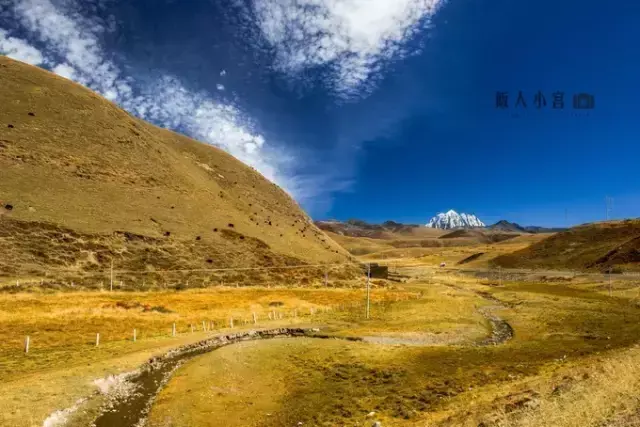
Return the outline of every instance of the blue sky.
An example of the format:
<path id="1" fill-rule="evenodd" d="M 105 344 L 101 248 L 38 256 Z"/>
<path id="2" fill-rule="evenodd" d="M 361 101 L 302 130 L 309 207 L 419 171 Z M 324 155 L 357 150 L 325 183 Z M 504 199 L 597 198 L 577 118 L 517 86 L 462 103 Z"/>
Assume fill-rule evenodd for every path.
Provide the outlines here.
<path id="1" fill-rule="evenodd" d="M 476 214 L 487 223 L 505 219 L 527 225 L 568 225 L 604 219 L 606 195 L 614 197 L 613 217 L 640 217 L 639 142 L 640 46 L 640 6 L 631 2 L 524 0 L 242 0 L 181 2 L 173 0 L 0 0 L 0 53 L 49 69 L 94 89 L 140 117 L 224 148 L 288 190 L 314 217 L 424 223 L 436 213 L 451 209 Z M 594 110 L 573 110 L 572 95 L 581 92 L 595 95 Z M 553 92 L 564 92 L 565 109 L 551 109 Z M 509 109 L 496 109 L 497 91 L 508 92 Z M 541 90 L 548 106 L 536 110 L 533 97 Z M 527 109 L 514 108 L 519 91 L 526 97 Z"/>

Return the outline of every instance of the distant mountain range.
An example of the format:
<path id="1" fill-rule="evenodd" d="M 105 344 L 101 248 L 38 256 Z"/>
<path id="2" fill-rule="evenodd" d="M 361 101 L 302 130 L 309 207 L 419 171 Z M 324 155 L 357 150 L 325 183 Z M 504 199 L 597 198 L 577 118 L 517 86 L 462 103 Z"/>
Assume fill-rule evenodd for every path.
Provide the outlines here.
<path id="1" fill-rule="evenodd" d="M 428 228 L 444 230 L 461 230 L 470 229 L 485 230 L 494 232 L 528 234 L 564 232 L 566 228 L 549 228 L 534 226 L 524 226 L 504 220 L 488 226 L 474 215 L 456 212 L 451 210 L 445 213 L 441 213 L 431 219 L 427 225 L 411 224 L 404 224 L 393 221 L 386 221 L 381 224 L 373 224 L 357 219 L 352 219 L 345 221 L 331 220 L 315 221 L 316 225 L 323 230 L 354 237 L 366 237 L 381 238 L 386 232 L 397 233 L 405 233 L 418 228 Z"/>
<path id="2" fill-rule="evenodd" d="M 432 228 L 444 229 L 469 228 L 479 228 L 486 227 L 486 224 L 474 215 L 464 213 L 458 214 L 455 210 L 450 210 L 447 212 L 438 214 L 429 221 L 425 226 Z"/>
<path id="3" fill-rule="evenodd" d="M 536 226 L 520 226 L 519 224 L 510 222 L 505 220 L 501 220 L 487 228 L 497 231 L 509 232 L 528 233 L 553 233 L 557 232 L 566 231 L 566 228 L 548 228 Z"/>
<path id="4" fill-rule="evenodd" d="M 421 226 L 417 224 L 403 224 L 392 221 L 386 221 L 381 224 L 373 224 L 357 219 L 350 219 L 346 221 L 330 220 L 315 221 L 316 226 L 325 231 L 333 232 L 337 234 L 355 237 L 361 237 L 382 238 L 385 232 L 390 232 L 394 233 L 409 232 L 413 229 Z"/>

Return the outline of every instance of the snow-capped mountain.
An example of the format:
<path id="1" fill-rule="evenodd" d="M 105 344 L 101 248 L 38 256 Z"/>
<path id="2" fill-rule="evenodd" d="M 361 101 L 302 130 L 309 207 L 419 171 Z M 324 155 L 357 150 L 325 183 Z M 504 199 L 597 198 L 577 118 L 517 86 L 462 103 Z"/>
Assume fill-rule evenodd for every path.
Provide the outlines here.
<path id="1" fill-rule="evenodd" d="M 478 218 L 475 215 L 463 213 L 459 214 L 453 210 L 449 210 L 448 212 L 439 214 L 432 218 L 426 226 L 432 228 L 444 229 L 465 228 L 485 227 L 485 224 Z"/>

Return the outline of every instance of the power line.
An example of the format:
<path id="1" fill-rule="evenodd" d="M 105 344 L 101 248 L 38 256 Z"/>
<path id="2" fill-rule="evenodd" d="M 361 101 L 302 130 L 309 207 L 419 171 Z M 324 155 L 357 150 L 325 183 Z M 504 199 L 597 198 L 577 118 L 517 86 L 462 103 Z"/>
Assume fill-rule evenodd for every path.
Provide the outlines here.
<path id="1" fill-rule="evenodd" d="M 149 274 L 160 273 L 183 272 L 209 272 L 232 271 L 263 270 L 293 269 L 312 268 L 327 268 L 344 266 L 359 267 L 359 264 L 347 263 L 337 263 L 335 264 L 314 264 L 287 266 L 276 266 L 254 267 L 232 267 L 205 269 L 177 269 L 155 270 L 148 271 L 132 270 L 105 270 L 86 272 L 78 271 L 78 269 L 64 269 L 48 270 L 52 273 L 65 272 L 73 272 L 83 274 L 89 273 L 98 274 L 104 274 L 109 273 L 116 274 L 120 273 L 131 274 Z"/>

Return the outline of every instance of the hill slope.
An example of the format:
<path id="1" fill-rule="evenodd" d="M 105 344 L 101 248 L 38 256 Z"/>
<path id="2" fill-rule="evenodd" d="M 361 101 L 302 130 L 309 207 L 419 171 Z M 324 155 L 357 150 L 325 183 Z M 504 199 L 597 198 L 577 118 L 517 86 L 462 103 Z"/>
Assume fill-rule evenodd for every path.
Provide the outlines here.
<path id="1" fill-rule="evenodd" d="M 349 261 L 348 253 L 324 234 L 285 192 L 249 167 L 221 150 L 139 120 L 86 88 L 41 69 L 0 56 L 0 103 L 1 107 L 0 123 L 0 274 L 15 277 L 40 274 L 53 269 L 70 269 L 85 272 L 105 268 L 112 258 L 119 269 L 151 271 L 155 269 L 242 267 Z"/>
<path id="2" fill-rule="evenodd" d="M 640 219 L 590 224 L 572 228 L 567 231 L 555 234 L 529 247 L 510 254 L 499 256 L 492 261 L 497 265 L 509 268 L 541 268 L 591 270 L 605 271 L 612 267 L 623 270 L 640 270 Z"/>
<path id="3" fill-rule="evenodd" d="M 523 227 L 515 223 L 510 222 L 505 220 L 501 220 L 496 223 L 492 225 L 487 227 L 489 229 L 495 231 L 509 232 L 522 233 L 527 233 L 527 230 Z"/>

